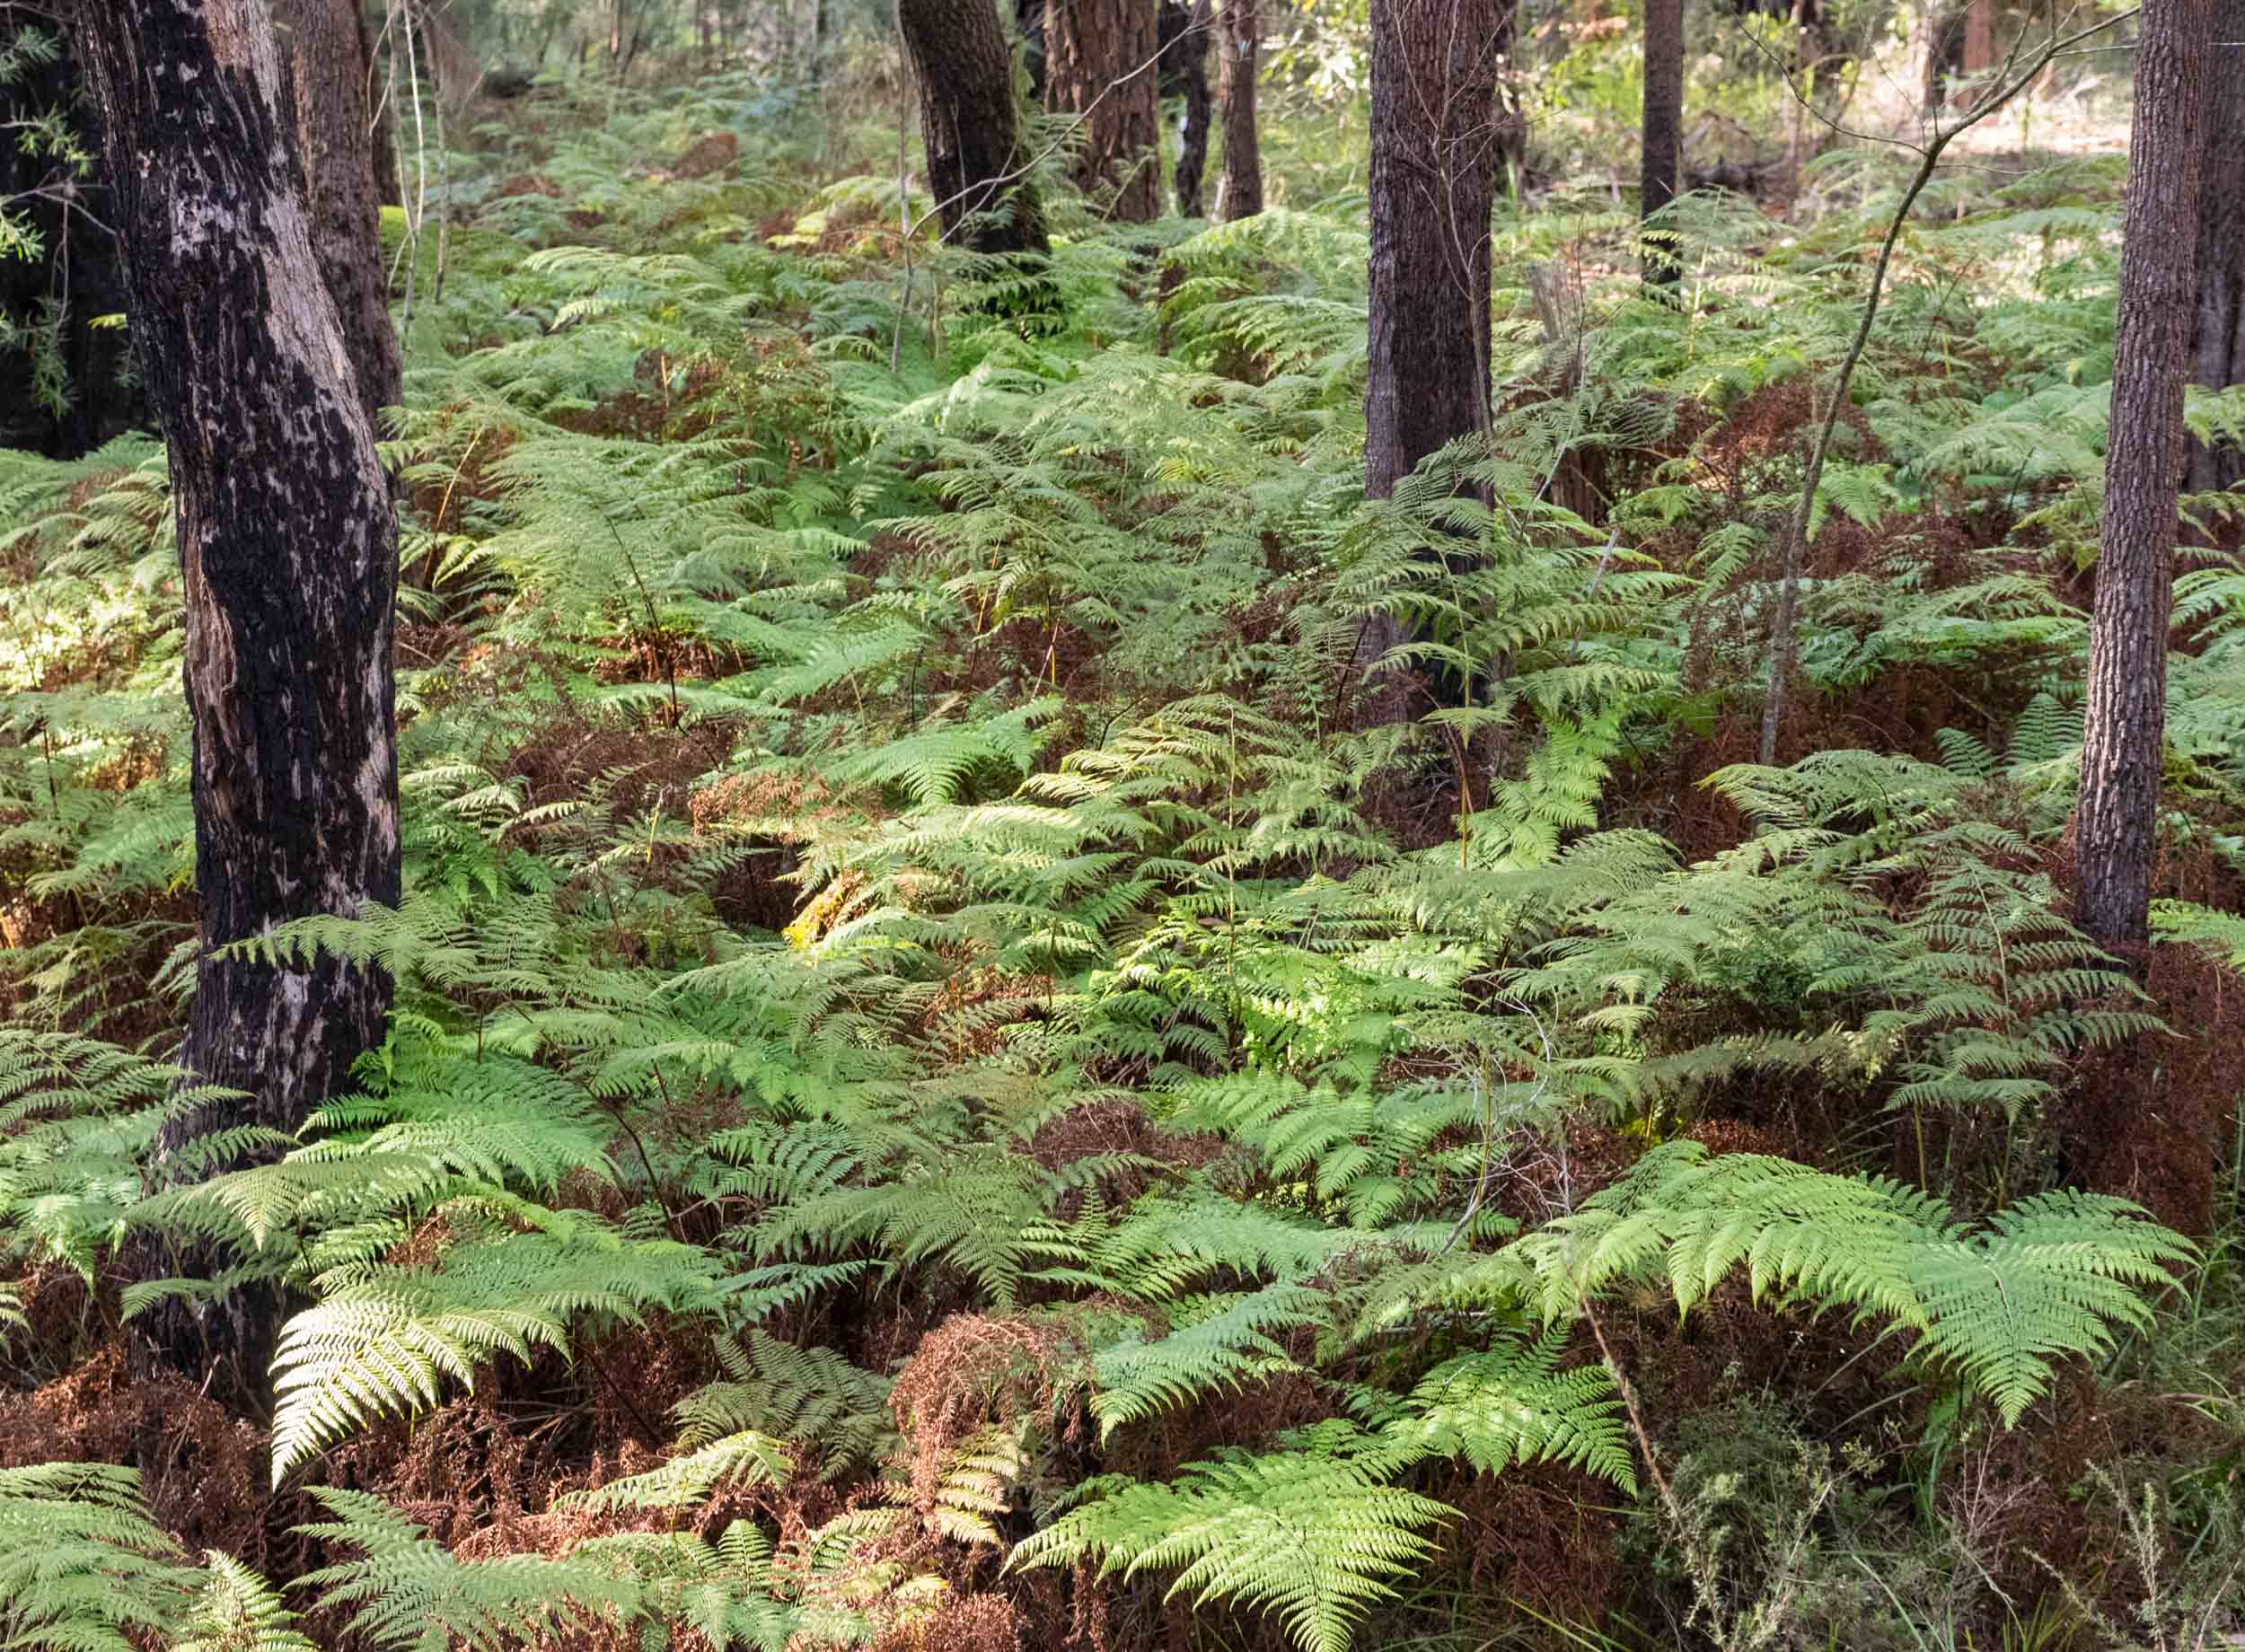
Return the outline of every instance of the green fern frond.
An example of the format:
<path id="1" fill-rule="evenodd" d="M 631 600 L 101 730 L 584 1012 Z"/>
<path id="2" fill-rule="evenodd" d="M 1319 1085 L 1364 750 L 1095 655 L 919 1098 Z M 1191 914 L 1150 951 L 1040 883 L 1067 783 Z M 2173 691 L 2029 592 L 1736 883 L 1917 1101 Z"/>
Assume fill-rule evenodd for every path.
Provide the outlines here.
<path id="1" fill-rule="evenodd" d="M 1167 1593 L 1201 1602 L 1222 1598 L 1275 1613 L 1304 1652 L 1346 1652 L 1355 1625 L 1429 1557 L 1432 1546 L 1423 1532 L 1450 1515 L 1443 1504 L 1379 1482 L 1361 1460 L 1364 1439 L 1343 1424 L 1327 1424 L 1313 1433 L 1302 1449 L 1255 1454 L 1242 1453 L 1188 1466 L 1173 1483 L 1153 1485 L 1111 1479 L 1086 1485 L 1087 1500 L 1017 1547 L 1009 1564 L 1021 1567 L 1055 1566 L 1096 1559 L 1101 1575 L 1175 1569 L 1179 1574 Z"/>
<path id="2" fill-rule="evenodd" d="M 1566 1334 L 1556 1328 L 1536 1340 L 1518 1339 L 1485 1352 L 1461 1355 L 1441 1363 L 1425 1375 L 1379 1434 L 1399 1464 L 1427 1456 L 1461 1457 L 1486 1475 L 1548 1460 L 1598 1475 L 1633 1495 L 1638 1486 L 1621 1414 L 1622 1402 L 1610 1375 L 1601 1364 L 1561 1370 Z"/>
<path id="3" fill-rule="evenodd" d="M 635 1320 L 647 1308 L 715 1310 L 712 1259 L 698 1250 L 668 1242 L 627 1243 L 578 1223 L 557 1234 L 531 1233 L 454 1246 L 436 1269 L 365 1264 L 335 1270 L 321 1281 L 321 1299 L 284 1325 L 274 1358 L 276 1404 L 272 1454 L 275 1483 L 323 1446 L 379 1414 L 415 1411 L 436 1405 L 444 1379 L 471 1386 L 475 1367 L 500 1352 L 527 1362 L 538 1345 L 567 1353 L 572 1319 Z"/>

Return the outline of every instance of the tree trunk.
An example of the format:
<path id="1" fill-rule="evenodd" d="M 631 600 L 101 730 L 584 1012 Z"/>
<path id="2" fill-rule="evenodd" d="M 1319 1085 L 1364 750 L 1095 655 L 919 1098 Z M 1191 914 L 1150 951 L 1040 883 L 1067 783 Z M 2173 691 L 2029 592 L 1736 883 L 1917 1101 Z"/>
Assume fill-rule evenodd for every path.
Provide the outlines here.
<path id="1" fill-rule="evenodd" d="M 1043 108 L 1045 98 L 1045 25 L 1046 0 L 1013 0 L 1016 31 L 1022 42 L 1024 66 L 1027 75 L 1031 101 Z"/>
<path id="2" fill-rule="evenodd" d="M 1985 75 L 1998 65 L 1993 0 L 1968 0 L 1965 14 L 1962 50 L 1962 67 L 1965 76 L 1971 77 Z"/>
<path id="3" fill-rule="evenodd" d="M 1646 0 L 1645 13 L 1641 189 L 1641 219 L 1650 220 L 1671 203 L 1679 192 L 1684 99 L 1684 0 Z M 1677 250 L 1669 233 L 1662 233 L 1657 241 L 1648 236 L 1642 244 L 1642 277 L 1649 283 L 1675 284 L 1680 272 Z"/>
<path id="4" fill-rule="evenodd" d="M 1932 15 L 1929 24 L 1927 51 L 1921 100 L 1923 115 L 1929 120 L 1937 119 L 1947 103 L 1950 82 L 1961 73 L 1964 60 L 1967 19 L 1965 4 L 1952 2 Z"/>
<path id="5" fill-rule="evenodd" d="M 319 1101 L 349 1087 L 351 1061 L 382 1038 L 391 988 L 381 972 L 323 961 L 286 969 L 216 951 L 303 915 L 357 912 L 367 901 L 397 901 L 401 881 L 392 654 L 397 532 L 362 392 L 314 253 L 277 47 L 261 0 L 109 0 L 80 10 L 76 40 L 99 99 L 137 354 L 168 444 L 185 608 L 184 685 L 190 715 L 201 955 L 180 1061 L 207 1080 L 247 1094 L 235 1121 L 293 1130 Z M 168 1308 L 147 1317 L 145 1354 L 212 1369 L 224 1388 L 260 1393 L 276 1307 L 238 1293 L 227 1305 Z M 209 1258 L 147 1258 L 147 1270 L 207 1270 Z M 220 1120 L 207 1118 L 167 1129 L 160 1151 Z"/>
<path id="6" fill-rule="evenodd" d="M 1202 216 L 1212 101 L 1207 74 L 1208 42 L 1212 30 L 1211 0 L 1199 0 L 1188 9 L 1172 0 L 1164 0 L 1164 19 L 1175 21 L 1174 37 L 1164 40 L 1164 72 L 1179 81 L 1184 102 L 1175 180 L 1178 215 L 1190 218 Z"/>
<path id="7" fill-rule="evenodd" d="M 1159 214 L 1158 163 L 1159 121 L 1157 77 L 1158 25 L 1155 0 L 1048 0 L 1044 17 L 1045 107 L 1051 113 L 1079 115 L 1084 121 L 1071 177 L 1085 191 L 1112 190 L 1108 216 L 1124 221 L 1150 222 Z"/>
<path id="8" fill-rule="evenodd" d="M 2001 57 L 1996 44 L 1993 0 L 1955 0 L 1934 14 L 1931 26 L 1923 94 L 1924 116 L 1936 119 L 1952 101 L 1968 101 L 1964 84 L 1995 69 Z"/>
<path id="9" fill-rule="evenodd" d="M 372 42 L 359 0 L 279 0 L 273 9 L 289 72 L 296 136 L 310 215 L 313 248 L 337 314 L 365 407 L 379 433 L 379 411 L 401 402 L 400 345 L 389 313 L 387 277 L 380 243 L 381 183 L 370 95 L 374 63 Z"/>
<path id="10" fill-rule="evenodd" d="M 2245 382 L 2245 53 L 2235 48 L 2217 53 L 2217 69 L 2211 76 L 2200 160 L 2197 259 L 2197 298 L 2189 364 L 2190 382 L 2216 391 Z M 2186 487 L 2194 493 L 2232 488 L 2245 481 L 2245 446 L 2234 444 L 2213 447 L 2193 441 L 2189 445 Z M 2245 40 L 2245 0 L 2229 0 L 2217 7 L 2215 27 L 2219 40 Z"/>
<path id="11" fill-rule="evenodd" d="M 1220 0 L 1219 101 L 1223 142 L 1215 215 L 1221 221 L 1233 222 L 1260 214 L 1264 207 L 1257 122 L 1257 89 L 1260 42 L 1259 0 Z"/>
<path id="12" fill-rule="evenodd" d="M 1049 243 L 1035 189 L 1020 172 L 1028 159 L 1020 144 L 1013 88 L 1011 58 L 993 0 L 899 0 L 898 17 L 920 92 L 929 179 L 946 238 L 985 253 L 1044 252 Z"/>
<path id="13" fill-rule="evenodd" d="M 1461 436 L 1487 428 L 1489 422 L 1492 280 L 1491 223 L 1502 135 L 1495 78 L 1504 48 L 1497 0 L 1372 0 L 1371 19 L 1369 348 L 1366 464 L 1368 497 L 1385 498 L 1425 457 Z M 1403 626 L 1390 616 L 1374 616 L 1359 641 L 1358 665 L 1369 673 L 1382 655 L 1404 639 Z M 1374 683 L 1368 718 L 1387 723 L 1407 715 L 1403 684 Z"/>
<path id="14" fill-rule="evenodd" d="M 34 146 L 0 137 L 0 207 L 38 238 L 36 256 L 0 259 L 0 335 L 14 334 L 17 346 L 0 345 L 0 383 L 16 387 L 0 397 L 0 446 L 23 448 L 59 459 L 78 457 L 148 419 L 145 393 L 128 373 L 128 341 L 118 330 L 92 323 L 125 306 L 124 274 L 108 224 L 112 209 L 99 181 L 76 178 L 71 163 Z M 19 121 L 29 126 L 58 114 L 76 140 L 91 149 L 101 140 L 93 113 L 82 100 L 83 76 L 73 53 L 66 48 L 46 61 L 26 60 L 0 86 L 0 133 Z M 18 19 L 0 4 L 0 40 L 11 37 Z"/>
<path id="15" fill-rule="evenodd" d="M 2199 146 L 2214 0 L 2149 0 L 2142 14 L 2126 190 L 2103 525 L 2092 614 L 2081 788 L 2075 818 L 2078 926 L 2100 946 L 2123 954 L 2142 947 L 2148 936 L 2148 903 L 2162 761 L 2165 681 L 2183 445 L 2182 410 L 2186 347 L 2195 311 Z"/>

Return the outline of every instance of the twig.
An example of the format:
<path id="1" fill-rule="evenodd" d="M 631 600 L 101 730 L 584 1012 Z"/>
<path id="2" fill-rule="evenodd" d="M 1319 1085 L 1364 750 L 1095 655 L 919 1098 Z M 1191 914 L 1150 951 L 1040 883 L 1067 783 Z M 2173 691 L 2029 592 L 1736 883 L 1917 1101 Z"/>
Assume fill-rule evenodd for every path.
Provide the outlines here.
<path id="1" fill-rule="evenodd" d="M 1944 128 L 1937 119 L 1917 171 L 1888 223 L 1856 332 L 1839 368 L 1808 464 L 1801 492 L 1781 542 L 1780 595 L 1771 635 L 1769 679 L 1760 736 L 1759 762 L 1765 767 L 1775 763 L 1778 729 L 1797 650 L 1796 620 L 1800 560 L 1821 472 L 1856 367 L 1865 349 L 1882 298 L 1884 284 L 1900 233 L 1917 198 L 1932 176 L 1943 151 L 1955 137 L 2003 108 L 2038 75 L 2056 53 L 2137 15 L 2135 7 L 2047 44 L 2029 66 L 1968 110 L 1960 119 Z"/>
<path id="2" fill-rule="evenodd" d="M 1607 1340 L 1587 1293 L 1577 1287 L 1578 1307 L 1589 1325 L 1602 1358 L 1622 1399 L 1626 1420 L 1680 1541 L 1690 1546 L 1689 1529 L 1680 1503 L 1660 1467 L 1649 1433 L 1644 1425 L 1634 1390 Z"/>

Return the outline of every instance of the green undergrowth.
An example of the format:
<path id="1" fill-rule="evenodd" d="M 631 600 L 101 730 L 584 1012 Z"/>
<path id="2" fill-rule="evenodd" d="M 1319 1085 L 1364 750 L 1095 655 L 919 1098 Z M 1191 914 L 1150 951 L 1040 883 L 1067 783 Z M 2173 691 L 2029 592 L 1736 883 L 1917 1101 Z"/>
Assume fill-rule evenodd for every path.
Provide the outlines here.
<path id="1" fill-rule="evenodd" d="M 2179 580 L 2159 959 L 2138 992 L 2069 925 L 2063 885 L 2113 330 L 2117 163 L 1938 185 L 1910 232 L 1821 491 L 1802 608 L 1806 699 L 1777 768 L 1751 765 L 1777 528 L 1801 481 L 1809 398 L 1844 349 L 1897 169 L 1852 151 L 1820 163 L 1818 215 L 1794 233 L 1725 198 L 1682 201 L 1680 307 L 1623 282 L 1628 233 L 1600 198 L 1499 215 L 1495 425 L 1377 503 L 1362 497 L 1366 242 L 1360 201 L 1126 233 L 1056 190 L 1058 327 L 1017 326 L 1018 271 L 898 234 L 894 173 L 821 178 L 785 117 L 723 85 L 471 134 L 415 246 L 406 397 L 386 446 L 404 498 L 399 667 L 407 895 L 401 908 L 295 924 L 252 945 L 291 967 L 329 952 L 395 979 L 389 1037 L 298 1137 L 222 1131 L 143 1177 L 160 1129 L 216 1099 L 166 1065 L 192 982 L 192 826 L 163 454 L 135 438 L 68 465 L 0 454 L 1 868 L 10 1023 L 0 1037 L 8 1370 L 25 1439 L 93 1440 L 84 1375 L 154 1302 L 282 1294 L 258 1550 L 208 1545 L 180 1514 L 180 1450 L 0 1467 L 0 1621 L 25 1647 L 1221 1645 L 2211 1645 L 2241 1550 L 2234 1036 L 2245 765 L 2245 576 L 2209 553 Z M 1374 614 L 1407 619 L 1406 663 L 1449 690 L 1408 725 L 1360 732 L 1353 653 Z M 435 1467 L 458 1419 L 541 1480 Z M 120 1253 L 154 1243 L 221 1265 L 122 1289 Z M 716 127 L 735 148 L 704 177 L 666 164 Z M 2202 434 L 2238 435 L 2236 394 L 2192 403 Z"/>

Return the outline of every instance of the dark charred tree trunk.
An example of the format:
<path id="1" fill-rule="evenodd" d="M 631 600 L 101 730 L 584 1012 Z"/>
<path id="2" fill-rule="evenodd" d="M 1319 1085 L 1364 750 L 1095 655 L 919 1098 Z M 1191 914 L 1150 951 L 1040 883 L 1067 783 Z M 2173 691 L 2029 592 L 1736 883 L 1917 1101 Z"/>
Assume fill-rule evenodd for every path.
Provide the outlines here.
<path id="1" fill-rule="evenodd" d="M 1678 195 L 1683 127 L 1684 76 L 1684 0 L 1645 0 L 1641 218 L 1649 220 L 1668 206 Z M 1680 268 L 1675 242 L 1665 235 L 1657 242 L 1648 236 L 1642 250 L 1643 278 L 1650 283 L 1674 284 Z"/>
<path id="2" fill-rule="evenodd" d="M 929 177 L 946 239 L 983 252 L 1044 252 L 1048 242 L 1036 191 L 1022 173 L 1028 158 L 1020 143 L 1009 51 L 993 0 L 899 0 L 898 17 L 919 89 Z"/>
<path id="3" fill-rule="evenodd" d="M 1220 0 L 1219 53 L 1219 106 L 1224 140 L 1215 214 L 1219 220 L 1232 222 L 1260 214 L 1264 209 L 1257 119 L 1257 88 L 1260 45 L 1260 0 Z"/>
<path id="4" fill-rule="evenodd" d="M 1045 75 L 1044 99 L 1047 111 L 1083 118 L 1071 177 L 1087 192 L 1111 192 L 1108 216 L 1128 222 L 1150 222 L 1159 215 L 1158 20 L 1155 0 L 1048 0 L 1044 18 Z"/>
<path id="5" fill-rule="evenodd" d="M 0 330 L 20 341 L 14 349 L 0 344 L 0 445 L 26 449 L 56 458 L 75 458 L 148 419 L 145 397 L 128 374 L 128 340 L 116 330 L 92 326 L 95 319 L 124 309 L 124 275 L 109 223 L 111 210 L 100 180 L 37 145 L 18 144 L 0 138 L 0 201 L 38 237 L 39 254 L 30 258 L 0 258 Z M 25 61 L 0 89 L 0 131 L 58 114 L 77 142 L 89 150 L 99 148 L 98 115 L 85 98 L 78 63 L 66 45 L 45 62 Z M 47 14 L 0 2 L 0 47 L 8 44 L 20 28 L 39 29 L 51 40 L 56 33 Z"/>
<path id="6" fill-rule="evenodd" d="M 1207 73 L 1208 44 L 1212 29 L 1211 0 L 1197 0 L 1189 9 L 1177 0 L 1163 0 L 1161 17 L 1162 80 L 1165 89 L 1173 82 L 1184 101 L 1175 180 L 1178 215 L 1184 217 L 1201 217 L 1212 102 Z"/>
<path id="7" fill-rule="evenodd" d="M 401 400 L 400 346 L 389 314 L 387 280 L 380 242 L 381 184 L 372 110 L 373 46 L 359 0 L 281 0 L 274 8 L 292 91 L 296 136 L 311 220 L 312 245 L 338 316 L 347 350 L 371 420 Z"/>
<path id="8" fill-rule="evenodd" d="M 1014 0 L 1016 31 L 1022 42 L 1024 66 L 1027 75 L 1031 101 L 1042 108 L 1045 95 L 1045 23 L 1046 0 Z"/>
<path id="9" fill-rule="evenodd" d="M 1372 0 L 1371 15 L 1369 352 L 1367 404 L 1367 495 L 1384 499 L 1426 457 L 1457 438 L 1489 427 L 1491 387 L 1492 216 L 1504 134 L 1495 81 L 1505 47 L 1497 0 Z M 1366 623 L 1357 655 L 1360 668 L 1370 673 L 1385 652 L 1404 640 L 1403 627 L 1391 617 L 1377 616 Z M 1371 688 L 1369 720 L 1397 721 L 1409 714 L 1405 692 L 1391 673 Z"/>
<path id="10" fill-rule="evenodd" d="M 2213 0 L 2152 0 L 2143 8 L 2128 168 L 2102 535 L 2093 603 L 2081 786 L 2075 818 L 2078 926 L 2100 946 L 2126 956 L 2144 945 L 2163 751 L 2164 696 L 2183 442 L 2185 355 L 2196 307 L 2199 145 L 2212 35 Z"/>
<path id="11" fill-rule="evenodd" d="M 2245 48 L 2217 48 L 2209 86 L 2200 164 L 2197 260 L 2197 300 L 2189 363 L 2190 382 L 2214 390 L 2245 383 Z M 2245 445 L 2212 446 L 2191 442 L 2185 485 L 2195 493 L 2232 488 L 2245 481 Z M 2229 0 L 2216 9 L 2216 39 L 2225 41 L 2245 40 L 2245 0 Z"/>
<path id="12" fill-rule="evenodd" d="M 226 1120 L 294 1129 L 319 1101 L 349 1087 L 351 1061 L 382 1038 L 391 990 L 383 975 L 332 961 L 286 969 L 217 952 L 289 919 L 399 900 L 400 873 L 392 663 L 396 529 L 361 390 L 316 259 L 276 43 L 261 0 L 110 0 L 79 13 L 78 46 L 99 98 L 136 347 L 169 448 L 186 617 L 184 683 L 190 713 L 201 958 L 180 1062 L 248 1097 Z M 143 1357 L 210 1371 L 223 1391 L 260 1394 L 277 1305 L 240 1293 L 224 1305 L 169 1307 L 145 1317 Z M 209 1257 L 141 1257 L 148 1274 L 208 1270 Z M 216 1118 L 167 1130 L 165 1151 Z"/>

